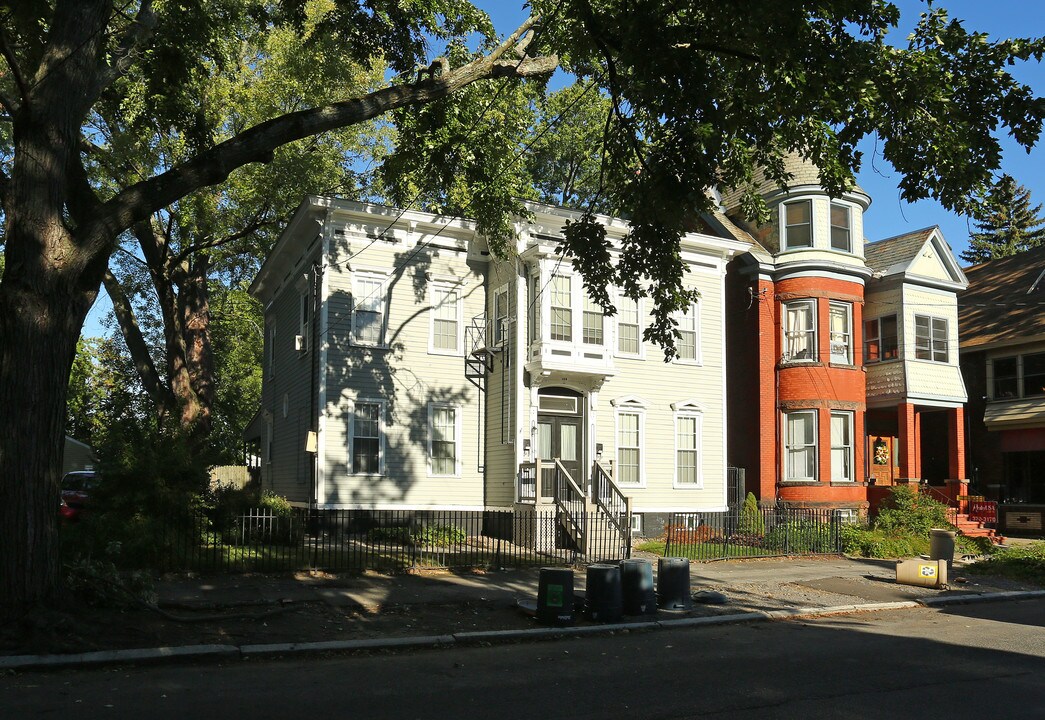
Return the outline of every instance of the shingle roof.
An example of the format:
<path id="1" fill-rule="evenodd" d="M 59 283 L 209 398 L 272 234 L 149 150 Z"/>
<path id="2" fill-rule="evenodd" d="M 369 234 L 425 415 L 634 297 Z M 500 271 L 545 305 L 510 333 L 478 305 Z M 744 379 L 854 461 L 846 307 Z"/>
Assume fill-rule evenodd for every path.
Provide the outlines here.
<path id="1" fill-rule="evenodd" d="M 1021 340 L 1045 333 L 1045 247 L 1040 247 L 1011 256 L 988 261 L 963 270 L 969 282 L 968 289 L 959 294 L 959 335 L 961 348 Z"/>
<path id="2" fill-rule="evenodd" d="M 793 175 L 792 179 L 788 181 L 788 186 L 815 185 L 820 185 L 819 170 L 814 164 L 797 153 L 793 152 L 784 157 L 784 169 Z M 755 171 L 754 179 L 757 194 L 764 196 L 776 191 L 780 188 L 775 181 L 766 177 L 762 168 Z M 728 189 L 722 188 L 722 205 L 728 211 L 738 206 L 741 198 L 744 193 L 743 189 Z M 865 193 L 860 187 L 854 185 L 853 191 Z"/>
<path id="3" fill-rule="evenodd" d="M 908 264 L 915 258 L 937 226 L 933 226 L 864 245 L 865 264 L 873 271 L 885 271 L 899 263 Z"/>

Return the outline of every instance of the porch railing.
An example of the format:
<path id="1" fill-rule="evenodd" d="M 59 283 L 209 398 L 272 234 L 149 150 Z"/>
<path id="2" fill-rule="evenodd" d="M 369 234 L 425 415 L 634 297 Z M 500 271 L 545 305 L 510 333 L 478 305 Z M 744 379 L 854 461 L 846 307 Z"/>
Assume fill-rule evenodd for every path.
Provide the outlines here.
<path id="1" fill-rule="evenodd" d="M 536 503 L 537 491 L 538 479 L 541 475 L 541 471 L 543 470 L 541 461 L 539 459 L 533 462 L 526 462 L 519 465 L 517 484 L 517 501 L 525 503 Z"/>
<path id="2" fill-rule="evenodd" d="M 945 493 L 935 487 L 923 483 L 918 485 L 920 493 L 948 507 L 947 513 L 948 521 L 956 525 L 959 512 L 958 502 Z"/>
<path id="3" fill-rule="evenodd" d="M 592 491 L 594 502 L 602 509 L 610 523 L 620 532 L 630 534 L 630 525 L 631 505 L 630 500 L 613 481 L 611 471 L 604 467 L 600 462 L 596 461 L 593 465 L 592 474 Z"/>
<path id="4" fill-rule="evenodd" d="M 555 459 L 555 500 L 557 508 L 562 515 L 565 528 L 581 548 L 584 553 L 585 519 L 588 515 L 588 499 L 559 459 Z"/>

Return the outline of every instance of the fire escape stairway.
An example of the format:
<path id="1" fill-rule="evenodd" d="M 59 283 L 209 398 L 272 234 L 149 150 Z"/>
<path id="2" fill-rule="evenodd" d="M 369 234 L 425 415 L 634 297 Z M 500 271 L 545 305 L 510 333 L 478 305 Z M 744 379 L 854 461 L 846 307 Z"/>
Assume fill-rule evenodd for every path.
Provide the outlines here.
<path id="1" fill-rule="evenodd" d="M 464 360 L 465 377 L 482 393 L 486 391 L 486 376 L 492 368 L 494 354 L 500 349 L 490 347 L 487 341 L 487 322 L 485 313 L 473 317 L 470 324 L 465 329 L 465 342 L 467 350 Z"/>

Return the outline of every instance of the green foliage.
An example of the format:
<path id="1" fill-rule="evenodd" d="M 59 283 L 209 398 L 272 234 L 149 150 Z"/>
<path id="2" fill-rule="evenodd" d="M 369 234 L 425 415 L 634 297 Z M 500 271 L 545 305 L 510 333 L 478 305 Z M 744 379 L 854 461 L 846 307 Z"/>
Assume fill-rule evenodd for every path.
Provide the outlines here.
<path id="1" fill-rule="evenodd" d="M 894 531 L 888 532 L 857 524 L 852 524 L 841 527 L 841 537 L 842 551 L 847 554 L 865 557 L 880 558 L 901 558 L 927 554 L 929 550 L 929 539 L 918 534 Z"/>
<path id="2" fill-rule="evenodd" d="M 423 547 L 449 547 L 464 542 L 467 536 L 465 531 L 459 527 L 451 525 L 423 525 L 418 524 L 407 526 L 389 526 L 372 528 L 367 533 L 367 540 L 374 542 L 391 542 L 405 545 Z"/>
<path id="3" fill-rule="evenodd" d="M 743 535 L 751 535 L 756 536 L 765 534 L 765 519 L 763 514 L 753 493 L 749 492 L 746 496 L 743 504 L 741 508 L 738 526 L 738 532 Z"/>
<path id="4" fill-rule="evenodd" d="M 118 570 L 116 566 L 111 560 L 80 557 L 64 564 L 63 572 L 64 587 L 74 601 L 94 606 L 130 609 L 144 604 L 149 605 L 155 604 L 157 599 L 152 578 L 147 572 L 137 571 L 126 572 Z M 120 549 L 117 544 L 109 547 L 109 555 L 120 556 Z"/>
<path id="5" fill-rule="evenodd" d="M 837 551 L 837 538 L 835 531 L 838 525 L 833 523 L 827 523 L 809 519 L 797 519 L 777 525 L 766 533 L 763 546 L 769 549 L 783 551 L 791 554 L 814 553 L 828 553 Z"/>
<path id="6" fill-rule="evenodd" d="M 993 575 L 1007 577 L 1018 580 L 1030 581 L 1045 586 L 1045 542 L 1036 542 L 1031 544 L 1021 545 L 995 550 L 988 558 L 977 562 L 968 567 L 968 571 L 976 574 Z"/>
<path id="7" fill-rule="evenodd" d="M 208 482 L 207 472 L 185 436 L 176 432 L 153 436 L 142 431 L 108 440 L 112 444 L 103 449 L 100 469 L 102 480 L 92 494 L 89 510 L 75 527 L 63 529 L 63 543 L 71 557 L 106 557 L 118 566 L 131 568 L 156 567 L 160 549 L 192 526 L 192 499 L 202 493 Z"/>
<path id="8" fill-rule="evenodd" d="M 891 495 L 886 500 L 874 521 L 874 528 L 887 533 L 910 533 L 928 538 L 932 528 L 953 529 L 949 519 L 949 508 L 931 497 L 909 486 L 901 485 L 893 488 Z"/>
<path id="9" fill-rule="evenodd" d="M 960 254 L 963 260 L 970 263 L 977 263 L 1008 256 L 1042 245 L 1045 241 L 1045 218 L 1041 215 L 1042 205 L 1030 206 L 1030 191 L 1017 183 L 1011 176 L 1003 175 L 998 184 L 995 196 L 989 200 L 985 217 L 975 222 L 977 232 L 972 233 L 968 248 Z"/>

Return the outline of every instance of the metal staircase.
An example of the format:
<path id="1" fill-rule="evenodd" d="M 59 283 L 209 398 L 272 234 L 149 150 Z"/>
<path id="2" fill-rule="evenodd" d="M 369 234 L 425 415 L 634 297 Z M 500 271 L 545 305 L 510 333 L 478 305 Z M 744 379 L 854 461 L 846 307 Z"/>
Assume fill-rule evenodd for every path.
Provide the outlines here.
<path id="1" fill-rule="evenodd" d="M 465 343 L 467 350 L 464 361 L 465 376 L 481 393 L 486 391 L 486 378 L 493 366 L 495 354 L 502 350 L 498 347 L 492 347 L 488 340 L 488 331 L 486 313 L 472 317 L 471 323 L 465 329 Z"/>

